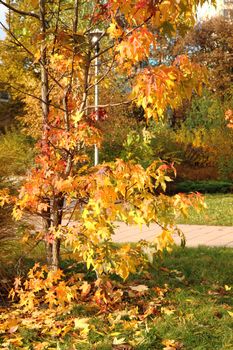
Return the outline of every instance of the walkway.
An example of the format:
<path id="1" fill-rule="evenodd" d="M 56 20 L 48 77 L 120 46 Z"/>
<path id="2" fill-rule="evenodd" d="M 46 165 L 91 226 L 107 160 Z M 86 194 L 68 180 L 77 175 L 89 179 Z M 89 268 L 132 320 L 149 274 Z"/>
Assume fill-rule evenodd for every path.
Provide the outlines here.
<path id="1" fill-rule="evenodd" d="M 191 225 L 178 225 L 185 235 L 186 239 L 186 246 L 191 247 L 196 247 L 200 245 L 213 246 L 220 246 L 233 247 L 233 227 L 219 226 L 192 225 Z M 127 226 L 126 224 L 119 222 L 118 227 L 112 239 L 116 242 L 136 242 L 140 240 L 140 239 L 153 240 L 154 237 L 162 231 L 155 223 L 149 227 L 143 225 L 141 230 L 138 226 Z M 179 237 L 175 237 L 175 242 L 179 244 L 180 240 Z"/>

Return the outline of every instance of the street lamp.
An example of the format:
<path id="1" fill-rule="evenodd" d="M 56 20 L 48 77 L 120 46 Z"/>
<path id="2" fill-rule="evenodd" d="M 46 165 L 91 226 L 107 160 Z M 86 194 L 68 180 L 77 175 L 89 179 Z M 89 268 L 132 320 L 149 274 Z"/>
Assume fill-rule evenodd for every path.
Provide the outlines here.
<path id="1" fill-rule="evenodd" d="M 96 120 L 97 122 L 99 118 L 98 111 L 99 90 L 98 83 L 99 63 L 99 61 L 98 56 L 100 48 L 99 42 L 104 33 L 101 30 L 97 29 L 96 29 L 91 32 L 90 33 L 90 37 L 91 43 L 95 49 L 95 85 L 94 96 L 94 100 L 95 112 Z M 99 161 L 99 151 L 97 146 L 95 143 L 94 148 L 94 164 L 95 166 L 98 165 Z"/>

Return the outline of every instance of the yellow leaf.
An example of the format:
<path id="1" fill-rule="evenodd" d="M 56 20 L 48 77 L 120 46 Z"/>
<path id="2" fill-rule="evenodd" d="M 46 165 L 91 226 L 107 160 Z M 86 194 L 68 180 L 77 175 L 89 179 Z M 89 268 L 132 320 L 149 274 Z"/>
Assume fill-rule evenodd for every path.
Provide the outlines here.
<path id="1" fill-rule="evenodd" d="M 96 227 L 96 223 L 95 222 L 91 222 L 86 220 L 85 222 L 85 226 L 87 230 L 95 231 Z"/>
<path id="2" fill-rule="evenodd" d="M 75 319 L 74 320 L 74 328 L 77 329 L 82 329 L 89 330 L 88 318 L 83 318 L 79 319 L 77 318 Z"/>
<path id="3" fill-rule="evenodd" d="M 224 287 L 226 291 L 229 291 L 233 288 L 227 285 L 224 286 Z"/>
<path id="4" fill-rule="evenodd" d="M 108 29 L 107 28 L 107 33 L 113 38 L 120 37 L 122 34 L 122 30 L 118 28 L 117 24 L 115 23 L 111 23 Z"/>
<path id="5" fill-rule="evenodd" d="M 79 123 L 83 116 L 83 112 L 79 112 L 79 111 L 74 115 L 72 117 L 73 120 L 76 125 Z"/>
<path id="6" fill-rule="evenodd" d="M 35 350 L 43 350 L 50 344 L 47 342 L 41 342 L 43 343 L 38 343 L 33 345 L 34 349 Z"/>
<path id="7" fill-rule="evenodd" d="M 113 340 L 113 345 L 118 345 L 126 343 L 125 342 L 125 338 L 123 338 L 117 339 L 116 336 Z"/>
<path id="8" fill-rule="evenodd" d="M 10 319 L 10 320 L 6 322 L 6 328 L 7 328 L 9 333 L 13 333 L 17 331 L 19 324 L 19 320 L 17 319 Z"/>
<path id="9" fill-rule="evenodd" d="M 162 307 L 161 310 L 161 312 L 165 314 L 166 315 L 170 315 L 174 314 L 175 310 L 170 309 L 165 307 Z"/>
<path id="10" fill-rule="evenodd" d="M 8 191 L 8 189 L 4 189 L 0 191 L 0 207 L 2 207 L 6 204 L 10 202 L 10 197 Z"/>

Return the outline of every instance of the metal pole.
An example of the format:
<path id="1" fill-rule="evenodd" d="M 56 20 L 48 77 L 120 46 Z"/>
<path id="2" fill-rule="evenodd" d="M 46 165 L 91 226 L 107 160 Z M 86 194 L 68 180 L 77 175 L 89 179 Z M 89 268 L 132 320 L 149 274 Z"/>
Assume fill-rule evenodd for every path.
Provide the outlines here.
<path id="1" fill-rule="evenodd" d="M 97 122 L 99 120 L 98 109 L 98 100 L 99 96 L 98 81 L 98 56 L 99 48 L 99 44 L 97 41 L 96 46 L 96 48 L 95 52 L 96 56 L 95 61 L 95 102 L 94 100 L 95 108 L 95 116 Z M 95 166 L 98 165 L 99 161 L 99 151 L 97 146 L 95 143 L 94 148 L 94 164 Z"/>

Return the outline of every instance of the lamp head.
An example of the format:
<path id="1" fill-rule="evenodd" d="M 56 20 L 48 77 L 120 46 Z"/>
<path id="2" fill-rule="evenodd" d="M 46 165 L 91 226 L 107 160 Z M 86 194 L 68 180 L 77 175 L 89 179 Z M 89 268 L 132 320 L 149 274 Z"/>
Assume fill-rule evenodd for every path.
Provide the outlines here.
<path id="1" fill-rule="evenodd" d="M 104 33 L 104 32 L 98 29 L 96 29 L 92 31 L 89 34 L 90 40 L 93 45 L 95 45 L 99 40 Z"/>

